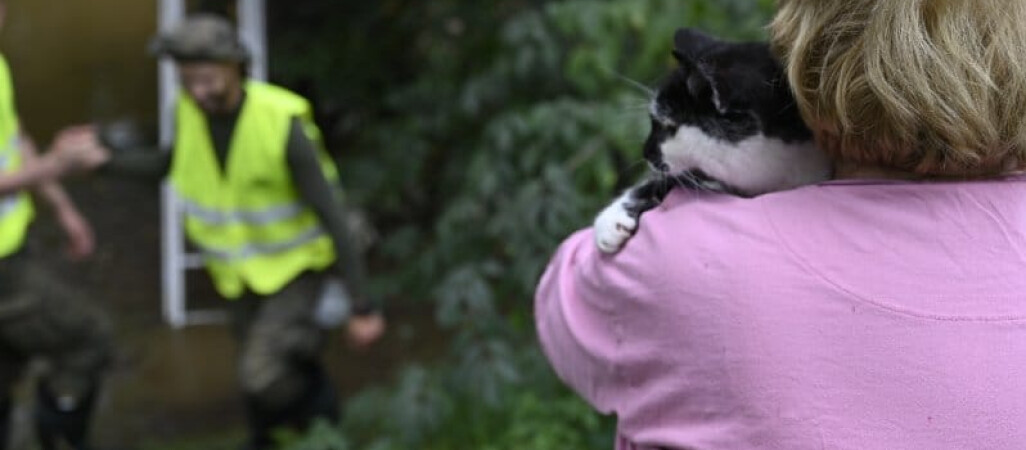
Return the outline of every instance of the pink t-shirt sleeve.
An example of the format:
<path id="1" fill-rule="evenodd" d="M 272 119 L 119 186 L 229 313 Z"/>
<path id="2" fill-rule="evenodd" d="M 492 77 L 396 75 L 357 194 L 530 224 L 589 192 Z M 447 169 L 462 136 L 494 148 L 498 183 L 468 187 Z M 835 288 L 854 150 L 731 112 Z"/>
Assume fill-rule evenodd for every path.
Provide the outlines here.
<path id="1" fill-rule="evenodd" d="M 650 380 L 650 375 L 672 371 L 666 365 L 668 353 L 660 341 L 652 338 L 679 328 L 679 320 L 667 307 L 673 303 L 665 301 L 665 283 L 659 281 L 664 275 L 657 268 L 662 262 L 651 246 L 656 242 L 646 233 L 639 233 L 623 251 L 613 255 L 602 254 L 595 244 L 593 231 L 589 228 L 575 233 L 565 240 L 554 255 L 536 290 L 535 317 L 541 346 L 559 378 L 601 413 L 619 415 L 618 433 L 626 432 L 624 418 L 635 416 L 636 403 L 651 390 L 643 380 Z M 637 449 L 621 434 L 616 441 L 616 450 Z"/>
<path id="2" fill-rule="evenodd" d="M 597 269 L 594 262 L 598 252 L 593 240 L 591 229 L 574 233 L 560 246 L 540 281 L 535 297 L 535 311 L 538 333 L 543 351 L 561 379 L 598 410 L 605 413 L 612 413 L 616 407 L 615 390 L 617 341 L 612 306 L 615 295 L 597 296 L 582 295 L 582 285 L 600 282 L 594 275 Z"/>
<path id="3" fill-rule="evenodd" d="M 659 344 L 650 335 L 639 330 L 671 332 L 680 325 L 673 319 L 652 318 L 662 313 L 675 314 L 666 308 L 672 302 L 665 302 L 665 283 L 657 280 L 664 278 L 658 268 L 662 263 L 651 247 L 655 241 L 646 233 L 639 233 L 624 250 L 612 256 L 599 251 L 594 241 L 593 231 L 589 228 L 575 233 L 565 240 L 552 259 L 536 290 L 535 316 L 542 347 L 559 377 L 602 413 L 623 413 L 619 409 L 630 399 L 629 379 L 638 379 L 638 370 L 646 374 L 653 360 L 660 360 Z"/>

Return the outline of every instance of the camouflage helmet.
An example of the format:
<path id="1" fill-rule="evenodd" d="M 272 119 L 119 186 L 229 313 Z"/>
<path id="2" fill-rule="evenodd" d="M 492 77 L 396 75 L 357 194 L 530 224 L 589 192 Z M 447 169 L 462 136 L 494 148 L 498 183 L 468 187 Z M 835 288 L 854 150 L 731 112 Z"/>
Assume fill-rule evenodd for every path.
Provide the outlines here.
<path id="1" fill-rule="evenodd" d="M 248 63 L 250 56 L 249 52 L 240 40 L 233 26 L 225 19 L 217 15 L 200 13 L 191 15 L 175 27 L 169 31 L 158 35 L 150 42 L 149 51 L 156 56 L 168 56 L 180 61 L 218 61 Z"/>

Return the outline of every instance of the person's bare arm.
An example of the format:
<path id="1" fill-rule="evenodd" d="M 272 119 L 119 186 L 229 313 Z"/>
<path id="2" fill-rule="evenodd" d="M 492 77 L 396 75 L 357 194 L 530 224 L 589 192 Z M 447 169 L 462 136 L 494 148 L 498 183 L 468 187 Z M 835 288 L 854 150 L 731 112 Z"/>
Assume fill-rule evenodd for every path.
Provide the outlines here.
<path id="1" fill-rule="evenodd" d="M 91 170 L 105 163 L 109 156 L 106 150 L 97 144 L 90 127 L 75 127 L 63 130 L 55 140 L 52 146 L 52 151 L 32 161 L 26 161 L 17 172 L 0 174 L 0 195 L 8 195 L 26 189 L 30 189 L 43 182 L 55 179 L 72 172 Z"/>
<path id="2" fill-rule="evenodd" d="M 80 259 L 91 255 L 95 248 L 95 240 L 93 231 L 89 223 L 79 211 L 71 198 L 62 187 L 56 176 L 43 179 L 35 185 L 33 190 L 53 212 L 68 239 L 68 255 L 74 259 Z M 32 167 L 41 162 L 36 145 L 29 135 L 21 129 L 19 139 L 19 146 L 27 166 Z"/>
<path id="3" fill-rule="evenodd" d="M 56 178 L 63 174 L 65 170 L 60 162 L 55 158 L 48 158 L 24 165 L 19 171 L 11 173 L 0 175 L 0 195 L 7 195 L 15 193 L 22 190 L 31 188 L 42 181 Z"/>

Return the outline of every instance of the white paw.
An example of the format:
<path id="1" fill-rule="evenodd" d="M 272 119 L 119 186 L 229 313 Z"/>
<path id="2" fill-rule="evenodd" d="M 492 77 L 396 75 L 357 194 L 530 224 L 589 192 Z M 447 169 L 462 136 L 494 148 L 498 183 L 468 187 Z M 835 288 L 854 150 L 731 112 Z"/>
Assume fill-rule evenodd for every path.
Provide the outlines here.
<path id="1" fill-rule="evenodd" d="M 597 217 L 594 223 L 594 230 L 597 246 L 603 253 L 616 253 L 634 233 L 637 227 L 637 220 L 628 213 L 621 202 L 617 201 L 603 210 Z"/>

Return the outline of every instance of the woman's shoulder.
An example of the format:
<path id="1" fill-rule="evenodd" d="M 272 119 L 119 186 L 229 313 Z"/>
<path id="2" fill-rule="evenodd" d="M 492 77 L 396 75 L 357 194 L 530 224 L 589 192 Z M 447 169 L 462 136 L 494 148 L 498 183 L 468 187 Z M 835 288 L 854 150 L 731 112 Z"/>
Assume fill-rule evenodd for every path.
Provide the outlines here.
<path id="1" fill-rule="evenodd" d="M 1026 200 L 1026 179 L 1026 175 L 1020 175 L 976 181 L 926 182 L 863 179 L 830 181 L 789 190 L 770 193 L 751 198 L 743 198 L 717 193 L 676 190 L 670 193 L 662 204 L 655 210 L 649 222 L 656 222 L 656 226 L 672 226 L 676 224 L 730 224 L 744 229 L 747 225 L 760 226 L 770 217 L 784 217 L 794 221 L 814 221 L 830 214 L 849 214 L 858 210 L 872 211 L 876 215 L 890 210 L 905 213 L 921 212 L 949 207 L 956 201 L 982 200 L 995 207 L 1016 207 Z"/>

